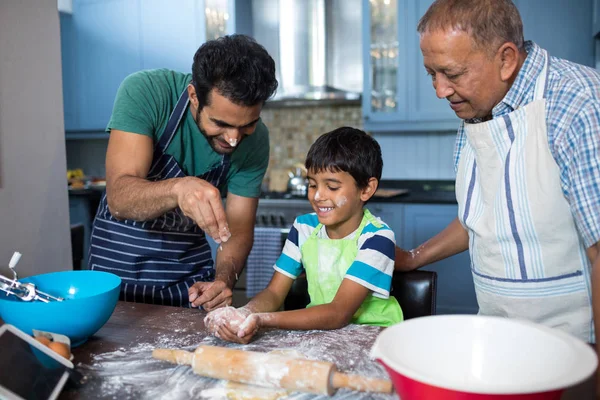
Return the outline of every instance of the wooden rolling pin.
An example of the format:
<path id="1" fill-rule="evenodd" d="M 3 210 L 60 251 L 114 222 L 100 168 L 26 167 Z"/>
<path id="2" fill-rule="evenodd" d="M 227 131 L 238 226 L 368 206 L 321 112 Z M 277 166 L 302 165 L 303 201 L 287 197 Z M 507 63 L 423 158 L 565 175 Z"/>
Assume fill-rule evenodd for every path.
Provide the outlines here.
<path id="1" fill-rule="evenodd" d="M 389 380 L 363 377 L 359 375 L 351 375 L 338 372 L 334 364 L 327 362 L 293 358 L 284 355 L 263 353 L 211 346 L 200 346 L 193 352 L 175 349 L 155 349 L 152 354 L 154 358 L 182 365 L 191 365 L 195 374 L 217 379 L 221 379 L 255 385 L 320 394 L 332 395 L 338 388 L 347 388 L 358 391 L 388 393 L 392 393 L 392 385 Z"/>

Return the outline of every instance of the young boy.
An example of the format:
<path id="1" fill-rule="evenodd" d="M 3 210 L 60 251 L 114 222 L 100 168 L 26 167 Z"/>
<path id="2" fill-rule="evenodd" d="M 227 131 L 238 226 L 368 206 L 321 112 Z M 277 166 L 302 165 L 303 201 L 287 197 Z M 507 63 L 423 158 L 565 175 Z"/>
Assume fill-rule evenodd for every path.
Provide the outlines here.
<path id="1" fill-rule="evenodd" d="M 337 329 L 352 323 L 387 326 L 403 321 L 403 315 L 397 300 L 389 295 L 392 274 L 394 269 L 395 237 L 391 229 L 363 207 L 376 191 L 382 172 L 383 163 L 379 144 L 364 132 L 355 128 L 343 127 L 320 136 L 309 150 L 305 163 L 308 173 L 308 198 L 315 212 L 298 217 L 293 224 L 281 255 L 275 265 L 274 275 L 268 286 L 245 306 L 238 309 L 229 307 L 211 312 L 205 319 L 206 326 L 219 338 L 247 344 L 259 329 L 268 327 L 294 330 Z M 311 301 L 306 309 L 276 312 L 282 305 L 295 279 L 305 271 Z"/>

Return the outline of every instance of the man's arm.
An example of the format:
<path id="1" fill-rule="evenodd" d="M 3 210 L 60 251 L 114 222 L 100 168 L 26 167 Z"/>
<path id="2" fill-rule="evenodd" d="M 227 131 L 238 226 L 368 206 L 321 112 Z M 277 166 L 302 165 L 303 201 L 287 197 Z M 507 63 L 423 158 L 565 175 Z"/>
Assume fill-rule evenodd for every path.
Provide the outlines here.
<path id="1" fill-rule="evenodd" d="M 409 251 L 396 247 L 395 270 L 402 271 L 410 271 L 452 256 L 462 252 L 468 250 L 469 240 L 467 232 L 456 217 L 444 230 L 415 249 Z"/>
<path id="2" fill-rule="evenodd" d="M 111 130 L 106 158 L 107 198 L 109 210 L 115 218 L 142 221 L 154 219 L 179 206 L 185 215 L 193 219 L 198 226 L 217 241 L 226 240 L 227 224 L 226 216 L 221 201 L 219 190 L 208 182 L 195 177 L 174 178 L 153 182 L 146 180 L 152 162 L 153 150 L 153 141 L 149 136 L 116 130 Z"/>
<path id="3" fill-rule="evenodd" d="M 153 140 L 149 136 L 116 130 L 112 130 L 110 135 L 106 158 L 107 202 L 112 215 L 120 219 L 130 219 L 140 221 L 156 218 L 177 206 L 177 201 L 173 194 L 173 187 L 176 181 L 174 178 L 158 182 L 150 182 L 145 179 L 151 166 L 153 151 Z"/>
<path id="4" fill-rule="evenodd" d="M 194 306 L 201 306 L 208 311 L 231 304 L 232 300 L 232 290 L 244 266 L 253 244 L 254 230 L 258 199 L 239 196 L 229 193 L 227 197 L 226 210 L 227 220 L 230 227 L 231 236 L 227 242 L 220 245 L 217 251 L 216 262 L 216 273 L 214 282 L 198 282 L 189 290 L 190 300 Z"/>

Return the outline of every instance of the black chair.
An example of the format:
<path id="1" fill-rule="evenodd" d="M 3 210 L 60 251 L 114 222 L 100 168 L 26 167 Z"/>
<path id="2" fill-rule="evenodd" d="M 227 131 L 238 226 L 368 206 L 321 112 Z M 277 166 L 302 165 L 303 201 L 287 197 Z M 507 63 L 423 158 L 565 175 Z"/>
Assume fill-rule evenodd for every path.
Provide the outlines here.
<path id="1" fill-rule="evenodd" d="M 420 317 L 436 314 L 437 273 L 432 271 L 418 270 L 407 272 L 394 272 L 392 281 L 391 295 L 396 298 L 402 309 L 405 320 Z"/>
<path id="2" fill-rule="evenodd" d="M 430 271 L 417 270 L 408 272 L 394 272 L 392 281 L 391 295 L 395 297 L 402 308 L 405 320 L 408 319 L 436 314 L 436 304 L 437 276 L 436 272 Z M 310 300 L 307 288 L 307 281 L 305 275 L 302 275 L 295 280 L 289 293 L 285 300 L 284 305 L 285 310 L 291 310 L 304 308 L 309 304 Z"/>
<path id="3" fill-rule="evenodd" d="M 81 265 L 84 255 L 84 234 L 85 230 L 83 224 L 76 224 L 71 226 L 71 234 L 72 256 L 73 270 L 81 270 Z"/>

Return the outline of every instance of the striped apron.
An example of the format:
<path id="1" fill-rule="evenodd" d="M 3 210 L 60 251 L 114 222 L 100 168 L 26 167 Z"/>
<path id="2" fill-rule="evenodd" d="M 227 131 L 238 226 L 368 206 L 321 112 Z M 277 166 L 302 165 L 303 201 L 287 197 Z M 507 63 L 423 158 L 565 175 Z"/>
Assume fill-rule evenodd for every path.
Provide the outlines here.
<path id="1" fill-rule="evenodd" d="M 102 197 L 93 225 L 90 248 L 89 265 L 91 269 L 114 273 L 122 278 L 120 300 L 156 304 L 189 307 L 188 289 L 195 281 L 209 281 L 214 279 L 214 265 L 210 247 L 202 230 L 178 208 L 174 209 L 155 219 L 146 221 L 118 220 L 111 215 L 107 203 L 106 191 Z M 179 99 L 163 133 L 154 148 L 152 165 L 147 178 L 150 182 L 186 176 L 174 158 L 165 152 L 174 136 L 181 120 L 185 115 L 189 101 L 187 90 L 184 90 Z M 230 157 L 224 154 L 218 166 L 198 177 L 218 187 L 225 182 L 230 163 Z"/>
<path id="2" fill-rule="evenodd" d="M 532 102 L 504 116 L 478 124 L 465 124 L 466 141 L 461 151 L 457 170 L 456 191 L 459 208 L 459 219 L 468 232 L 471 263 L 480 314 L 525 319 L 565 331 L 587 342 L 594 342 L 593 316 L 591 305 L 591 292 L 590 265 L 583 242 L 579 235 L 568 203 L 561 188 L 560 173 L 549 146 L 546 123 L 546 85 L 550 58 L 544 50 L 545 66 L 535 83 L 535 94 Z"/>

